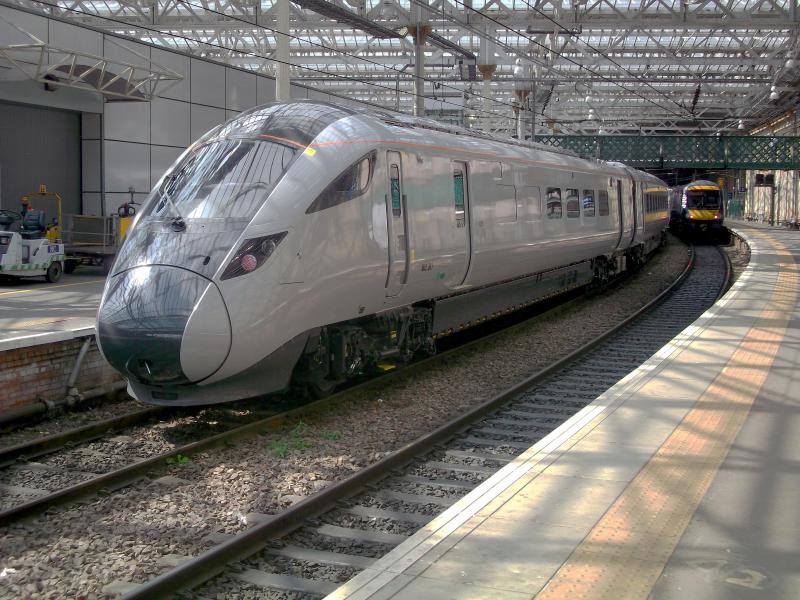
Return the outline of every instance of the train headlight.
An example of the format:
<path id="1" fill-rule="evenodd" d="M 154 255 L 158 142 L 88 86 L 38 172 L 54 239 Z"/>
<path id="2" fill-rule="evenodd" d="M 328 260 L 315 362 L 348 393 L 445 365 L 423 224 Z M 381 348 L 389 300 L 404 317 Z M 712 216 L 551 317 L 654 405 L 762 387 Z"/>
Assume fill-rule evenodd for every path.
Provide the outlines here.
<path id="1" fill-rule="evenodd" d="M 253 271 L 265 263 L 274 252 L 287 234 L 287 231 L 267 236 L 245 240 L 239 248 L 222 274 L 221 279 L 224 280 L 236 277 Z"/>
<path id="2" fill-rule="evenodd" d="M 242 258 L 240 262 L 242 269 L 246 272 L 250 272 L 256 269 L 258 265 L 257 259 L 254 255 L 250 254 L 245 254 Z"/>

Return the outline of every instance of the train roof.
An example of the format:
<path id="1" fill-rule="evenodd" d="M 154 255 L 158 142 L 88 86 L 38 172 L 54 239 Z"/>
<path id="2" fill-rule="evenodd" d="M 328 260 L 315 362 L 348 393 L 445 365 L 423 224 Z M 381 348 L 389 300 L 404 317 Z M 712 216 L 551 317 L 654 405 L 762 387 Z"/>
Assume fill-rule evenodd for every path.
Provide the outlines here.
<path id="1" fill-rule="evenodd" d="M 397 113 L 392 113 L 373 108 L 363 108 L 341 105 L 322 101 L 301 99 L 288 102 L 264 104 L 244 112 L 215 131 L 214 137 L 227 136 L 257 136 L 268 137 L 299 145 L 307 145 L 320 133 L 331 124 L 348 116 L 362 115 L 379 121 L 386 125 L 419 130 L 426 130 L 474 138 L 559 154 L 576 158 L 581 158 L 574 152 L 543 144 L 497 136 L 456 126 L 443 124 L 434 120 Z"/>
<path id="2" fill-rule="evenodd" d="M 364 109 L 361 113 L 379 119 L 386 124 L 395 126 L 429 130 L 481 139 L 549 152 L 579 158 L 577 154 L 572 151 L 548 145 L 515 138 L 496 136 L 487 133 L 453 125 L 449 125 L 430 119 L 402 114 L 394 114 L 372 109 Z"/>

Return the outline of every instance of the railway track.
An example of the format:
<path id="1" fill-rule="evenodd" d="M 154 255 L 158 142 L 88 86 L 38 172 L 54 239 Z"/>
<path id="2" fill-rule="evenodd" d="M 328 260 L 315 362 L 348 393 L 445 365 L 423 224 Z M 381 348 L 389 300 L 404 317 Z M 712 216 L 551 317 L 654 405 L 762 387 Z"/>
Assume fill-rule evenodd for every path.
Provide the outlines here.
<path id="1" fill-rule="evenodd" d="M 379 558 L 558 426 L 628 374 L 704 312 L 727 289 L 731 271 L 727 257 L 715 247 L 701 245 L 678 283 L 623 323 L 539 373 L 501 393 L 489 401 L 370 466 L 275 515 L 249 515 L 252 527 L 236 535 L 218 536 L 217 545 L 196 557 L 172 557 L 176 566 L 148 583 L 136 586 L 123 597 L 127 600 L 166 597 L 191 589 L 190 597 L 316 598 L 325 595 Z"/>
<path id="2" fill-rule="evenodd" d="M 574 299 L 557 304 L 542 303 L 542 309 L 533 316 L 505 323 L 502 329 L 490 335 L 470 331 L 463 341 L 449 343 L 448 349 L 434 356 L 418 360 L 404 367 L 347 387 L 331 396 L 310 404 L 284 403 L 295 408 L 284 410 L 254 410 L 250 401 L 215 406 L 205 410 L 185 409 L 193 421 L 192 425 L 203 431 L 192 440 L 161 451 L 156 451 L 127 435 L 137 428 L 162 424 L 175 415 L 175 411 L 161 407 L 150 407 L 59 433 L 0 449 L 0 478 L 0 491 L 5 493 L 5 506 L 0 505 L 0 526 L 40 513 L 50 508 L 71 503 L 97 493 L 116 490 L 140 480 L 164 464 L 233 442 L 238 439 L 276 430 L 292 419 L 310 410 L 316 410 L 341 401 L 349 395 L 383 384 L 395 377 L 405 377 L 453 354 L 490 339 L 495 335 L 565 309 Z M 104 469 L 104 456 L 133 456 L 130 462 Z M 38 462 L 32 459 L 56 456 L 57 462 Z M 87 469 L 80 466 L 81 461 L 99 466 Z M 23 485 L 15 485 L 17 479 L 23 479 Z"/>
<path id="3" fill-rule="evenodd" d="M 394 377 L 407 377 L 472 346 L 486 342 L 496 336 L 566 309 L 582 296 L 573 291 L 492 322 L 495 332 L 487 334 L 491 326 L 480 326 L 452 336 L 443 352 L 375 378 L 352 385 L 325 399 L 309 404 L 285 403 L 296 408 L 269 410 L 253 409 L 253 402 L 241 402 L 204 409 L 185 409 L 179 418 L 169 408 L 151 407 L 74 429 L 0 449 L 0 490 L 4 497 L 0 509 L 0 527 L 33 516 L 54 507 L 66 505 L 99 493 L 109 493 L 141 480 L 171 461 L 182 460 L 204 451 L 231 443 L 239 439 L 275 430 L 306 412 L 341 402 L 349 395 L 377 386 L 384 385 Z M 138 429 L 167 425 L 171 418 L 178 419 L 169 426 L 176 430 L 195 428 L 196 434 L 184 433 L 187 440 L 161 449 L 131 435 Z M 119 456 L 131 458 L 120 466 L 114 459 Z M 620 277 L 612 286 L 625 280 Z"/>

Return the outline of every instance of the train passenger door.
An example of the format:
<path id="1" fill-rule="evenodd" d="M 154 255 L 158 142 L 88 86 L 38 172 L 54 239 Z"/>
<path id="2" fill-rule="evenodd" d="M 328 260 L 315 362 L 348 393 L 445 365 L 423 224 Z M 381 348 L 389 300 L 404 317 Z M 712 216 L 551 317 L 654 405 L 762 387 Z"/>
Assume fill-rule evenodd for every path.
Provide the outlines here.
<path id="1" fill-rule="evenodd" d="M 610 182 L 612 190 L 616 195 L 616 202 L 618 217 L 618 222 L 619 234 L 617 244 L 617 248 L 622 247 L 625 234 L 626 222 L 624 206 L 622 194 L 621 180 L 616 180 L 616 186 L 614 186 L 614 181 L 612 178 Z"/>
<path id="2" fill-rule="evenodd" d="M 641 219 L 639 213 L 640 204 L 637 200 L 637 188 L 635 180 L 630 176 L 631 192 L 631 203 L 633 219 L 633 230 L 631 238 L 634 243 L 637 239 L 639 230 L 641 226 Z"/>
<path id="3" fill-rule="evenodd" d="M 387 214 L 389 259 L 386 286 L 386 297 L 393 297 L 398 295 L 407 281 L 409 265 L 409 257 L 407 228 L 406 199 L 403 188 L 402 175 L 402 160 L 399 152 L 389 151 L 387 155 L 387 167 L 389 178 L 388 184 L 389 188 L 385 197 Z"/>
<path id="4" fill-rule="evenodd" d="M 455 255 L 454 274 L 451 287 L 456 287 L 462 285 L 466 279 L 469 268 L 471 256 L 470 212 L 469 199 L 468 166 L 466 162 L 453 161 L 453 168 L 454 207 L 456 228 L 455 237 L 455 242 L 457 249 Z M 462 264 L 458 265 L 459 257 Z"/>

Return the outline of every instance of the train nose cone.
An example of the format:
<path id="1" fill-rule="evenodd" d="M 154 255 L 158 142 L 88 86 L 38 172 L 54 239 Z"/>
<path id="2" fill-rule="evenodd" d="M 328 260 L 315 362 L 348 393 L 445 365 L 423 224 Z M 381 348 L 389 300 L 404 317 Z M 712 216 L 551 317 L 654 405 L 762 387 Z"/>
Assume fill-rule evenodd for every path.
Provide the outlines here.
<path id="1" fill-rule="evenodd" d="M 151 265 L 132 268 L 116 276 L 111 280 L 98 314 L 97 338 L 105 358 L 125 376 L 148 385 L 175 385 L 198 381 L 210 375 L 222 365 L 230 348 L 231 334 L 229 318 L 221 295 L 215 284 L 203 277 L 185 269 L 160 265 Z"/>

